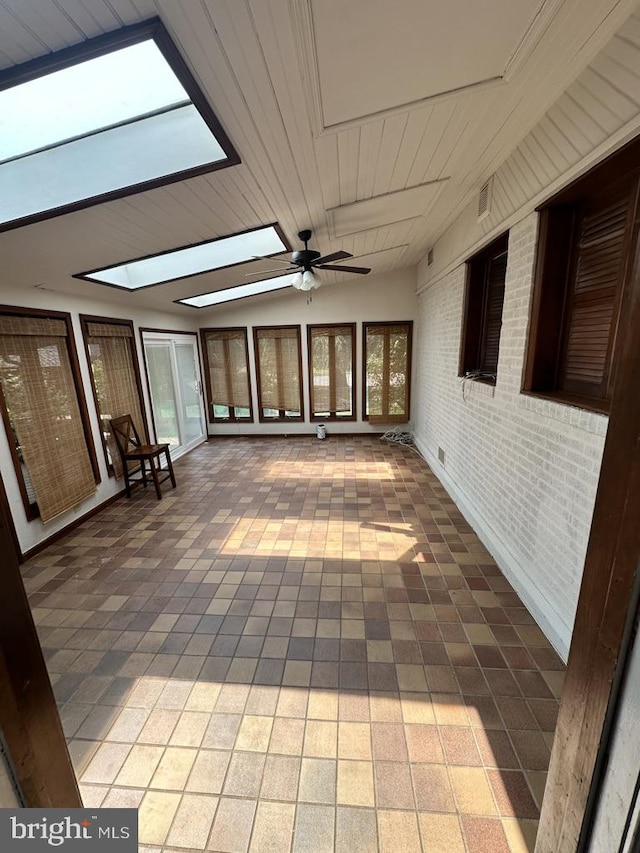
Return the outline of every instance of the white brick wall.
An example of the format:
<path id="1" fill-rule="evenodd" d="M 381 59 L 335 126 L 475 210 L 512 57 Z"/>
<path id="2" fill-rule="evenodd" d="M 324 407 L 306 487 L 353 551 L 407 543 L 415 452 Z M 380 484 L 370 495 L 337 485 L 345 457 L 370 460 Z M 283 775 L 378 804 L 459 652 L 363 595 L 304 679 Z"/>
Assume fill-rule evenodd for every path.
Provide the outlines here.
<path id="1" fill-rule="evenodd" d="M 577 601 L 607 423 L 606 417 L 520 394 L 528 321 L 538 216 L 533 212 L 511 228 L 497 383 L 495 389 L 477 382 L 460 380 L 457 375 L 466 266 L 459 266 L 419 296 L 416 354 L 414 424 L 417 444 L 558 651 L 566 660 Z M 437 461 L 440 446 L 446 453 L 444 467 Z"/>

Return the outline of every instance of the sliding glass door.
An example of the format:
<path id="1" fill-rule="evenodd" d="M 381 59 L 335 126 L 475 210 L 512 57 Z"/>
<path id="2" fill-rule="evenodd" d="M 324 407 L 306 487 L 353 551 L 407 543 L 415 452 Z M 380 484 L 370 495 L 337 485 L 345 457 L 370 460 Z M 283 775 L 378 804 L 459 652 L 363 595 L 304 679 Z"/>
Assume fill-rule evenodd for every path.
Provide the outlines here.
<path id="1" fill-rule="evenodd" d="M 167 333 L 143 332 L 144 349 L 157 443 L 169 443 L 172 459 L 191 449 L 206 438 L 206 424 L 197 348 L 196 336 Z"/>

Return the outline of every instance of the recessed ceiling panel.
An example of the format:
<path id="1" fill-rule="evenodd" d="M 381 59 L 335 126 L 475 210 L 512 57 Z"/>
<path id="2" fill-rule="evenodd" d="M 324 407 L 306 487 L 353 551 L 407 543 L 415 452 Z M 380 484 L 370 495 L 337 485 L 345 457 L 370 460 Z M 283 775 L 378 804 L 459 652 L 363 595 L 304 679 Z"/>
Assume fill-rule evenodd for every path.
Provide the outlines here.
<path id="1" fill-rule="evenodd" d="M 426 215 L 446 181 L 437 181 L 394 192 L 335 208 L 329 211 L 334 237 L 341 237 Z"/>
<path id="2" fill-rule="evenodd" d="M 323 121 L 325 128 L 431 97 L 500 78 L 543 4 L 540 0 L 449 0 L 443 2 L 420 0 L 348 0 L 311 0 Z"/>

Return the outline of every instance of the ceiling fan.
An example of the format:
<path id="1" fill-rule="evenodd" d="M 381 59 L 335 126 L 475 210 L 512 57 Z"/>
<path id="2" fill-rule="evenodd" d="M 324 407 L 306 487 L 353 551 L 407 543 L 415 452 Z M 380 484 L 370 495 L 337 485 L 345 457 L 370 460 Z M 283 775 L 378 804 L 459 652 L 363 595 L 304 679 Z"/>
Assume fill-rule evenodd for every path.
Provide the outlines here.
<path id="1" fill-rule="evenodd" d="M 318 288 L 322 283 L 319 277 L 314 273 L 314 269 L 323 269 L 360 274 L 367 274 L 372 270 L 368 268 L 337 265 L 331 262 L 354 257 L 350 253 L 341 250 L 322 256 L 319 251 L 308 249 L 308 243 L 312 234 L 311 230 L 307 229 L 299 232 L 298 237 L 304 244 L 304 249 L 293 252 L 287 266 L 282 266 L 260 272 L 265 273 L 280 270 L 291 270 L 295 273 L 291 280 L 291 284 L 294 288 L 304 291 L 309 291 Z"/>

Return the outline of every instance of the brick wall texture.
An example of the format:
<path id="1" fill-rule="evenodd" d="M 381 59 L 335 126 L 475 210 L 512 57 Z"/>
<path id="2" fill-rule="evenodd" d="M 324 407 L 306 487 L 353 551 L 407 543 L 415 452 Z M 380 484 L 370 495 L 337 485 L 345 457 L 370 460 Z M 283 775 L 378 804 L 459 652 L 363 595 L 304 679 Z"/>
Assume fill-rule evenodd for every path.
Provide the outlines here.
<path id="1" fill-rule="evenodd" d="M 497 382 L 495 388 L 457 376 L 466 268 L 462 264 L 419 295 L 413 422 L 417 444 L 458 500 L 473 511 L 469 519 L 560 653 L 566 657 L 576 608 L 608 418 L 579 409 L 520 394 L 527 335 L 537 231 L 537 214 L 531 213 L 511 228 Z M 439 446 L 445 453 L 444 467 L 437 462 Z"/>

